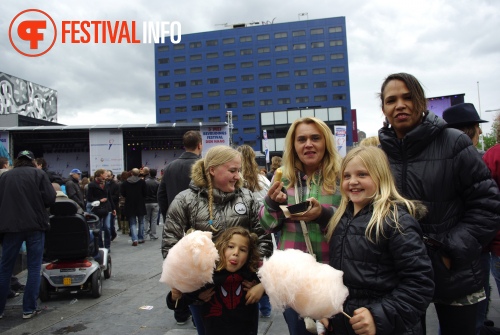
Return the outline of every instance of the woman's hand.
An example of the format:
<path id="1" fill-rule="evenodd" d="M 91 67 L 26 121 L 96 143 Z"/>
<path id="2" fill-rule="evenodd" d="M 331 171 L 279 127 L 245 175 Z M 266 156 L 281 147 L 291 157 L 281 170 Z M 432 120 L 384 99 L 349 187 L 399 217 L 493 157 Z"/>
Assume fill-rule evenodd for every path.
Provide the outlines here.
<path id="1" fill-rule="evenodd" d="M 175 301 L 181 298 L 182 296 L 182 292 L 177 289 L 173 288 L 171 290 L 172 295 L 171 293 L 172 302 L 173 301 Z"/>
<path id="2" fill-rule="evenodd" d="M 211 288 L 202 292 L 198 295 L 198 299 L 205 302 L 208 302 L 214 294 L 215 293 L 214 288 L 214 287 Z"/>
<path id="3" fill-rule="evenodd" d="M 259 283 L 247 291 L 246 298 L 246 305 L 256 303 L 260 300 L 265 291 L 263 285 Z"/>
<path id="4" fill-rule="evenodd" d="M 302 220 L 306 222 L 313 221 L 319 217 L 321 215 L 322 207 L 318 200 L 312 197 L 313 198 L 308 198 L 307 200 L 311 202 L 311 208 L 305 213 L 301 215 L 291 215 L 292 220 Z"/>
<path id="5" fill-rule="evenodd" d="M 271 199 L 272 200 L 279 203 L 286 203 L 287 199 L 287 195 L 280 190 L 284 187 L 282 182 L 274 182 L 270 187 L 267 194 Z"/>
<path id="6" fill-rule="evenodd" d="M 362 307 L 355 310 L 352 317 L 349 321 L 353 329 L 356 334 L 371 335 L 376 335 L 376 328 L 373 317 L 368 309 L 364 307 Z"/>
<path id="7" fill-rule="evenodd" d="M 107 201 L 107 198 L 104 198 L 100 199 L 100 202 L 103 203 Z"/>

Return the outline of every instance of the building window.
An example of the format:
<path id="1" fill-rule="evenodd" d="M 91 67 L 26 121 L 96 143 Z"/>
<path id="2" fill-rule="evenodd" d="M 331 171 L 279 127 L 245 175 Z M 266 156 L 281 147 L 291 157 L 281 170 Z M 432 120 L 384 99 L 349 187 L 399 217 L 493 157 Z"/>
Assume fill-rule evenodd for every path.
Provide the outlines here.
<path id="1" fill-rule="evenodd" d="M 295 70 L 294 74 L 296 75 L 294 76 L 306 76 L 307 74 L 307 70 Z"/>
<path id="2" fill-rule="evenodd" d="M 312 42 L 311 44 L 311 48 L 320 48 L 324 47 L 324 42 Z"/>
<path id="3" fill-rule="evenodd" d="M 315 68 L 317 69 L 313 69 L 312 73 L 314 74 L 312 75 L 325 74 L 326 74 L 326 68 Z"/>
<path id="4" fill-rule="evenodd" d="M 229 103 L 225 103 L 225 107 L 226 109 L 231 108 L 237 108 L 237 102 L 227 102 Z"/>
<path id="5" fill-rule="evenodd" d="M 306 49 L 306 45 L 305 43 L 301 43 L 299 44 L 293 44 L 293 50 L 297 50 Z"/>
<path id="6" fill-rule="evenodd" d="M 329 46 L 341 46 L 343 45 L 343 41 L 341 40 L 331 40 L 329 44 L 331 45 Z"/>
<path id="7" fill-rule="evenodd" d="M 243 101 L 242 103 L 242 107 L 254 107 L 255 105 L 255 101 Z M 254 117 L 255 119 L 255 114 L 252 114 Z M 245 114 L 244 117 L 245 119 Z"/>
<path id="8" fill-rule="evenodd" d="M 185 106 L 177 106 L 179 107 L 175 107 L 175 111 L 176 113 L 180 113 L 187 112 L 187 107 Z"/>
<path id="9" fill-rule="evenodd" d="M 303 56 L 299 57 L 294 57 L 294 62 L 296 63 L 305 62 L 307 61 L 307 57 L 306 56 Z"/>
<path id="10" fill-rule="evenodd" d="M 159 85 L 159 89 L 165 89 L 170 87 L 170 83 L 160 83 Z"/>
<path id="11" fill-rule="evenodd" d="M 185 49 L 185 45 L 183 44 L 177 44 L 175 45 L 174 46 L 174 50 L 180 50 Z"/>
<path id="12" fill-rule="evenodd" d="M 339 86 L 345 86 L 345 81 L 343 80 L 340 80 L 336 81 L 332 81 L 332 86 L 336 87 Z"/>
<path id="13" fill-rule="evenodd" d="M 197 123 L 202 122 L 205 120 L 202 118 L 193 118 L 192 121 L 193 123 Z"/>
<path id="14" fill-rule="evenodd" d="M 191 105 L 191 110 L 194 111 L 202 111 L 203 109 L 203 105 L 193 105 L 192 107 Z"/>
<path id="15" fill-rule="evenodd" d="M 167 45 L 163 46 L 159 46 L 157 50 L 159 51 L 157 52 L 164 52 L 169 50 L 169 46 Z"/>
<path id="16" fill-rule="evenodd" d="M 253 67 L 253 62 L 243 62 L 240 64 L 241 68 L 248 68 Z"/>
<path id="17" fill-rule="evenodd" d="M 242 75 L 241 78 L 242 81 L 250 81 L 254 79 L 254 75 L 250 74 L 251 75 Z"/>
<path id="18" fill-rule="evenodd" d="M 219 69 L 219 66 L 217 65 L 210 65 L 212 66 L 207 66 L 207 72 L 216 71 L 220 70 Z"/>
<path id="19" fill-rule="evenodd" d="M 209 78 L 208 80 L 207 78 L 207 83 L 210 84 L 218 84 L 219 82 L 219 78 Z"/>
<path id="20" fill-rule="evenodd" d="M 305 96 L 306 97 L 296 97 L 296 103 L 305 103 L 309 102 L 309 97 Z"/>
<path id="21" fill-rule="evenodd" d="M 306 83 L 298 83 L 300 84 L 295 84 L 295 89 L 297 90 L 308 89 L 308 84 Z"/>
<path id="22" fill-rule="evenodd" d="M 287 51 L 288 49 L 288 45 L 279 45 L 281 46 L 276 46 L 275 49 L 276 52 Z"/>
<path id="23" fill-rule="evenodd" d="M 224 91 L 224 94 L 227 95 L 235 95 L 237 94 L 237 90 L 235 89 L 228 89 Z"/>
<path id="24" fill-rule="evenodd" d="M 231 51 L 225 51 L 223 52 L 223 56 L 228 57 L 235 56 L 235 54 L 236 54 L 234 50 L 229 50 Z"/>
<path id="25" fill-rule="evenodd" d="M 201 92 L 194 92 L 192 93 L 191 94 L 191 98 L 195 99 L 196 98 L 201 98 L 203 97 L 203 93 Z"/>
<path id="26" fill-rule="evenodd" d="M 218 91 L 208 91 L 208 96 L 211 97 L 215 97 L 220 96 L 220 92 Z"/>
<path id="27" fill-rule="evenodd" d="M 206 57 L 207 59 L 218 58 L 218 54 L 217 52 L 213 52 L 211 53 L 207 53 Z"/>
<path id="28" fill-rule="evenodd" d="M 160 58 L 159 60 L 158 58 L 158 63 L 160 64 L 164 64 L 169 63 L 169 58 Z"/>
<path id="29" fill-rule="evenodd" d="M 200 80 L 191 80 L 191 86 L 198 86 L 203 85 L 203 80 L 199 79 Z"/>
<path id="30" fill-rule="evenodd" d="M 202 67 L 193 67 L 190 69 L 190 73 L 197 73 L 202 72 Z"/>
<path id="31" fill-rule="evenodd" d="M 269 66 L 271 65 L 271 61 L 269 60 L 260 60 L 262 61 L 258 61 L 258 65 L 261 66 Z"/>
<path id="32" fill-rule="evenodd" d="M 305 36 L 306 35 L 305 30 L 300 30 L 298 31 L 293 31 L 292 34 L 293 37 Z"/>
<path id="33" fill-rule="evenodd" d="M 290 98 L 279 98 L 277 101 L 277 103 L 281 105 L 284 104 L 290 104 Z"/>
<path id="34" fill-rule="evenodd" d="M 166 114 L 170 113 L 170 108 L 160 108 L 159 111 L 160 114 Z"/>
<path id="35" fill-rule="evenodd" d="M 247 134 L 252 133 L 256 133 L 256 128 L 254 127 L 252 128 L 243 128 L 243 133 Z"/>
<path id="36" fill-rule="evenodd" d="M 334 94 L 333 96 L 333 100 L 346 100 L 346 95 L 344 94 Z"/>
<path id="37" fill-rule="evenodd" d="M 192 42 L 189 44 L 190 48 L 200 48 L 202 46 L 202 42 Z"/>
<path id="38" fill-rule="evenodd" d="M 270 51 L 270 47 L 262 47 L 257 49 L 258 53 L 269 53 Z"/>
<path id="39" fill-rule="evenodd" d="M 252 94 L 254 93 L 254 89 L 253 87 L 251 88 L 242 88 L 241 91 L 242 94 Z"/>
<path id="40" fill-rule="evenodd" d="M 159 71 L 158 74 L 160 76 L 167 76 L 169 75 L 169 71 L 167 70 L 163 70 L 165 71 Z"/>
<path id="41" fill-rule="evenodd" d="M 333 60 L 338 59 L 342 59 L 344 58 L 344 54 L 342 53 L 334 53 L 333 55 L 332 53 L 330 58 Z"/>
<path id="42" fill-rule="evenodd" d="M 314 28 L 316 29 L 311 29 L 310 34 L 313 35 L 319 35 L 324 33 L 324 32 L 323 28 Z"/>
<path id="43" fill-rule="evenodd" d="M 279 38 L 285 38 L 287 37 L 287 33 L 285 32 L 277 32 L 279 33 L 275 33 L 274 36 L 274 37 L 278 39 Z"/>
<path id="44" fill-rule="evenodd" d="M 252 36 L 244 36 L 240 37 L 240 42 L 251 42 L 252 40 Z"/>
<path id="45" fill-rule="evenodd" d="M 325 82 L 315 82 L 313 85 L 314 88 L 323 88 L 327 87 L 327 83 Z"/>
<path id="46" fill-rule="evenodd" d="M 277 78 L 280 78 L 289 77 L 289 71 L 280 71 L 282 72 L 277 72 L 276 75 Z"/>
<path id="47" fill-rule="evenodd" d="M 321 61 L 325 60 L 325 55 L 316 55 L 312 56 L 312 61 Z"/>
<path id="48" fill-rule="evenodd" d="M 190 59 L 191 61 L 200 60 L 202 59 L 202 55 L 201 54 L 198 54 L 194 55 L 190 55 Z"/>
<path id="49" fill-rule="evenodd" d="M 279 58 L 281 59 L 276 59 L 276 64 L 279 65 L 283 64 L 287 64 L 289 63 L 289 59 L 287 58 Z"/>
<path id="50" fill-rule="evenodd" d="M 174 57 L 174 62 L 181 62 L 185 61 L 185 56 L 176 56 L 178 57 Z"/>
<path id="51" fill-rule="evenodd" d="M 169 101 L 170 99 L 170 95 L 161 95 L 163 96 L 159 96 L 159 101 Z"/>
<path id="52" fill-rule="evenodd" d="M 327 100 L 327 96 L 325 95 L 318 95 L 320 96 L 315 96 L 314 99 L 314 101 L 318 102 L 319 101 L 325 101 Z"/>
<path id="53" fill-rule="evenodd" d="M 176 94 L 175 96 L 175 100 L 185 100 L 186 98 L 186 94 Z"/>
<path id="54" fill-rule="evenodd" d="M 175 69 L 174 72 L 175 75 L 186 74 L 186 69 L 184 68 L 182 69 Z"/>
<path id="55" fill-rule="evenodd" d="M 243 120 L 254 120 L 256 119 L 256 115 L 254 114 L 244 114 L 243 116 Z"/>
<path id="56" fill-rule="evenodd" d="M 224 70 L 229 70 L 234 69 L 236 68 L 236 64 L 235 63 L 232 63 L 228 64 L 224 64 Z"/>
<path id="57" fill-rule="evenodd" d="M 240 51 L 240 55 L 251 55 L 253 51 L 252 49 L 241 49 Z"/>
<path id="58" fill-rule="evenodd" d="M 257 40 L 266 40 L 270 39 L 270 35 L 268 34 L 259 34 L 261 35 L 257 35 Z"/>
<path id="59" fill-rule="evenodd" d="M 178 119 L 177 118 L 176 123 L 187 123 L 187 119 Z M 187 109 L 186 110 L 187 112 Z"/>
<path id="60" fill-rule="evenodd" d="M 231 44 L 235 43 L 235 39 L 233 38 L 226 38 L 222 40 L 222 43 L 225 44 Z"/>
<path id="61" fill-rule="evenodd" d="M 186 85 L 186 81 L 178 81 L 180 82 L 175 82 L 174 85 L 174 87 L 185 87 Z"/>
<path id="62" fill-rule="evenodd" d="M 263 99 L 265 100 L 260 100 L 259 104 L 262 106 L 271 105 L 273 104 L 272 99 Z"/>
<path id="63" fill-rule="evenodd" d="M 206 42 L 206 46 L 217 46 L 218 44 L 218 40 L 207 40 Z"/>
<path id="64" fill-rule="evenodd" d="M 332 68 L 332 73 L 339 73 L 344 72 L 344 67 L 332 67 L 331 70 Z"/>
<path id="65" fill-rule="evenodd" d="M 259 74 L 259 79 L 270 79 L 272 78 L 271 73 L 263 73 Z"/>
<path id="66" fill-rule="evenodd" d="M 262 86 L 260 87 L 259 88 L 259 92 L 263 93 L 266 92 L 272 92 L 272 86 Z"/>
<path id="67" fill-rule="evenodd" d="M 289 91 L 290 89 L 290 85 L 286 84 L 287 85 L 278 85 L 277 88 L 278 91 Z"/>
<path id="68" fill-rule="evenodd" d="M 224 82 L 235 82 L 236 80 L 236 76 L 231 76 L 227 77 L 224 77 Z"/>
<path id="69" fill-rule="evenodd" d="M 220 117 L 209 117 L 209 122 L 220 122 Z"/>
<path id="70" fill-rule="evenodd" d="M 208 106 L 208 110 L 219 110 L 220 108 L 220 104 L 216 103 L 218 104 L 209 104 Z"/>
<path id="71" fill-rule="evenodd" d="M 335 33 L 342 32 L 342 27 L 338 26 L 339 27 L 330 27 L 329 29 L 329 33 Z"/>

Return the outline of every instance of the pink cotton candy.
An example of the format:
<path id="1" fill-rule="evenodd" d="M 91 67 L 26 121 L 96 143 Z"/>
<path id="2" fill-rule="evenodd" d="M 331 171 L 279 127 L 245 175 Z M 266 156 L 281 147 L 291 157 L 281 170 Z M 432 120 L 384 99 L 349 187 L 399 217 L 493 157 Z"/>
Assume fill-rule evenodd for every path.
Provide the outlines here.
<path id="1" fill-rule="evenodd" d="M 348 290 L 342 281 L 343 273 L 326 264 L 316 262 L 315 258 L 309 254 L 295 249 L 275 250 L 273 255 L 264 261 L 263 265 L 258 272 L 259 276 L 274 309 L 282 312 L 284 308 L 291 307 L 303 317 L 309 317 L 316 319 L 328 318 L 343 311 L 343 304 L 348 294 Z"/>
<path id="2" fill-rule="evenodd" d="M 215 262 L 220 258 L 212 240 L 212 232 L 195 231 L 181 238 L 170 250 L 167 257 L 163 263 L 163 269 L 160 282 L 166 283 L 169 287 L 177 289 L 184 293 L 192 292 L 204 286 L 205 284 L 213 282 L 213 275 L 215 266 Z"/>

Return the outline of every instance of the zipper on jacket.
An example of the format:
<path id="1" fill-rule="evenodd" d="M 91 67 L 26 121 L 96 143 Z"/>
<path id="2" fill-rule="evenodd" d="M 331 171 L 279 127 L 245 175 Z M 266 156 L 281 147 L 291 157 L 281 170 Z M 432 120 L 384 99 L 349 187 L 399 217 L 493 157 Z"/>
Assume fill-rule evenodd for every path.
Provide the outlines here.
<path id="1" fill-rule="evenodd" d="M 402 162 L 403 160 L 402 168 L 402 172 L 401 185 L 400 189 L 403 196 L 407 196 L 407 183 L 405 183 L 406 179 L 408 162 L 407 161 L 407 155 L 406 151 L 404 147 L 404 138 L 400 140 L 402 155 Z"/>

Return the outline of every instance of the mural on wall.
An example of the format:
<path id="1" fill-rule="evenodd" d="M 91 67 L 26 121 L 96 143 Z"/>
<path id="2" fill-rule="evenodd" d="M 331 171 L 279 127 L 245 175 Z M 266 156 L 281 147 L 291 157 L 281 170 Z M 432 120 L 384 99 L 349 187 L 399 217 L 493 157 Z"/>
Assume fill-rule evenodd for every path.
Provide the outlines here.
<path id="1" fill-rule="evenodd" d="M 53 122 L 57 122 L 57 91 L 5 73 L 0 72 L 0 114 L 17 114 L 38 119 L 41 119 Z"/>
<path id="2" fill-rule="evenodd" d="M 48 170 L 53 171 L 57 173 L 66 178 L 68 177 L 71 170 L 76 168 L 84 172 L 90 173 L 90 156 L 88 152 L 72 152 L 70 153 L 44 153 L 43 156 L 47 163 Z"/>

